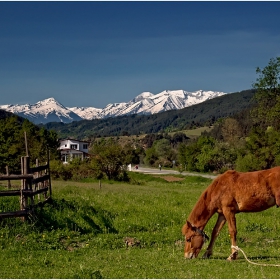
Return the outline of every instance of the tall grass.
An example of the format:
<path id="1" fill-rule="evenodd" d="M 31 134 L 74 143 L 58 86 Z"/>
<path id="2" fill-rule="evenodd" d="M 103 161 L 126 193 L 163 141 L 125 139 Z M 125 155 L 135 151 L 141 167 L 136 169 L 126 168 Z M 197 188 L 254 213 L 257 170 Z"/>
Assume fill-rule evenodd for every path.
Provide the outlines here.
<path id="1" fill-rule="evenodd" d="M 248 263 L 241 254 L 237 261 L 230 263 L 225 260 L 230 253 L 230 244 L 227 227 L 224 228 L 217 240 L 213 257 L 207 261 L 201 258 L 203 251 L 197 260 L 185 260 L 183 256 L 183 238 L 181 234 L 181 228 L 201 192 L 207 187 L 211 180 L 205 178 L 190 176 L 179 182 L 167 182 L 163 179 L 137 173 L 131 173 L 131 184 L 106 182 L 102 182 L 101 189 L 98 182 L 75 182 L 53 181 L 53 203 L 37 210 L 28 223 L 23 223 L 18 219 L 6 219 L 0 222 L 1 270 L 1 278 L 140 278 L 279 278 L 280 268 L 255 266 Z M 280 264 L 279 249 L 280 242 L 278 236 L 280 224 L 278 217 L 280 209 L 272 208 L 264 212 L 237 215 L 238 237 L 238 244 L 254 262 Z M 128 236 L 140 242 L 139 246 L 127 248 L 124 240 Z M 205 229 L 209 236 L 215 222 L 215 217 L 207 224 Z M 8 206 L 9 202 L 5 202 L 0 198 L 1 209 Z"/>

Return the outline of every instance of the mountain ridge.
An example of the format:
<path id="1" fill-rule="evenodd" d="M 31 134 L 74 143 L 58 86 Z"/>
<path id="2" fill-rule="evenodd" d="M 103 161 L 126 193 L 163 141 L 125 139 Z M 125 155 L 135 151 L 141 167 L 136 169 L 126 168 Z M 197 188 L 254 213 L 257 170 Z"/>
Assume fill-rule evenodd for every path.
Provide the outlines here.
<path id="1" fill-rule="evenodd" d="M 61 138 L 70 137 L 78 139 L 90 139 L 93 137 L 118 136 L 125 135 L 136 135 L 156 133 L 180 131 L 205 125 L 209 126 L 215 123 L 218 119 L 233 116 L 240 113 L 245 110 L 249 110 L 255 103 L 251 101 L 256 91 L 251 89 L 228 94 L 215 98 L 178 110 L 171 110 L 149 115 L 140 114 L 126 115 L 115 117 L 99 119 L 75 121 L 71 123 L 60 123 L 56 122 L 48 123 L 42 126 L 49 130 L 55 130 Z"/>
<path id="2" fill-rule="evenodd" d="M 49 122 L 58 122 L 69 123 L 74 121 L 100 119 L 111 117 L 116 117 L 125 115 L 140 114 L 146 114 L 144 115 L 155 114 L 171 110 L 176 110 L 184 108 L 227 94 L 223 92 L 213 91 L 206 91 L 200 90 L 192 92 L 181 90 L 166 90 L 156 94 L 149 92 L 144 92 L 138 95 L 129 102 L 110 103 L 102 109 L 93 107 L 67 107 L 53 98 L 53 97 L 45 99 L 34 104 L 14 105 L 0 105 L 0 109 L 2 109 L 28 119 L 36 124 L 45 124 Z"/>

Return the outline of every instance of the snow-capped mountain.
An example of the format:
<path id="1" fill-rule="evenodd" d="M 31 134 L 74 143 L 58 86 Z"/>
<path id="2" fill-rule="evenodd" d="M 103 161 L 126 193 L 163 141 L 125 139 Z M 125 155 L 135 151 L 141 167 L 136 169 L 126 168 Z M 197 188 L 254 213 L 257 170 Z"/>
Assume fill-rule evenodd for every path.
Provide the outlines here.
<path id="1" fill-rule="evenodd" d="M 153 114 L 165 111 L 176 109 L 182 109 L 186 107 L 194 105 L 216 97 L 221 96 L 227 93 L 222 92 L 212 91 L 205 91 L 201 90 L 193 92 L 189 92 L 182 90 L 175 90 L 173 91 L 164 91 L 157 94 L 153 94 L 149 92 L 143 92 L 127 103 L 120 103 L 108 104 L 105 108 L 101 109 L 97 109 L 92 107 L 82 107 L 83 109 L 77 107 L 71 108 L 67 108 L 74 112 L 81 117 L 90 120 L 96 118 L 100 118 L 113 117 L 132 114 Z"/>
<path id="2" fill-rule="evenodd" d="M 189 92 L 182 90 L 167 91 L 167 90 L 157 94 L 153 94 L 149 92 L 143 92 L 127 103 L 124 102 L 120 103 L 109 104 L 103 109 L 91 107 L 66 107 L 64 106 L 53 98 L 49 98 L 38 102 L 32 105 L 28 104 L 22 105 L 0 105 L 0 109 L 6 110 L 26 118 L 35 123 L 60 122 L 68 123 L 69 122 L 85 119 L 89 120 L 133 114 L 152 114 L 175 109 L 182 109 L 225 94 L 224 92 L 205 91 L 201 90 L 193 92 Z"/>
<path id="3" fill-rule="evenodd" d="M 50 98 L 43 100 L 31 105 L 30 104 L 20 105 L 0 105 L 0 109 L 2 109 L 13 113 L 28 119 L 37 124 L 41 123 L 54 122 L 69 122 L 82 120 L 82 118 L 64 106 L 53 98 Z"/>

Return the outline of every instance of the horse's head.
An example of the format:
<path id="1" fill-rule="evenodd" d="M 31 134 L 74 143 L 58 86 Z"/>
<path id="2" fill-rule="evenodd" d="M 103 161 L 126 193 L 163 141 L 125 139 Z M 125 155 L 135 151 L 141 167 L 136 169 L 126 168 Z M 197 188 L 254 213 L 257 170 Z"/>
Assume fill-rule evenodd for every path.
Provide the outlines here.
<path id="1" fill-rule="evenodd" d="M 185 245 L 184 254 L 185 258 L 191 259 L 197 257 L 206 239 L 209 239 L 205 232 L 201 230 L 193 225 L 188 221 L 184 225 L 182 229 L 182 234 L 185 235 Z"/>

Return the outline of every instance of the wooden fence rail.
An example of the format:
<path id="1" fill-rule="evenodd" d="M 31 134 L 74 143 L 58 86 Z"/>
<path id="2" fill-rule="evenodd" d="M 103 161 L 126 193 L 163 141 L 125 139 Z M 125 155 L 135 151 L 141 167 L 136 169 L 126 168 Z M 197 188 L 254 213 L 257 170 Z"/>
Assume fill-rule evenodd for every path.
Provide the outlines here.
<path id="1" fill-rule="evenodd" d="M 32 213 L 37 206 L 42 206 L 46 203 L 51 200 L 51 183 L 49 165 L 49 159 L 47 164 L 39 166 L 39 160 L 36 160 L 36 167 L 30 167 L 30 160 L 29 156 L 21 157 L 21 175 L 17 175 L 9 174 L 8 167 L 6 170 L 7 175 L 0 175 L 0 181 L 8 181 L 7 190 L 0 191 L 0 197 L 20 196 L 20 210 L 17 211 L 3 212 L 0 213 L 0 218 L 21 217 L 24 221 L 28 215 Z M 20 189 L 12 190 L 11 187 L 11 180 L 21 180 L 21 185 Z"/>

